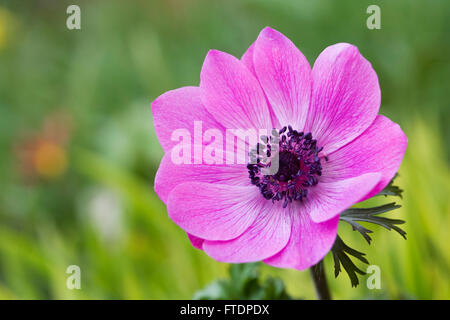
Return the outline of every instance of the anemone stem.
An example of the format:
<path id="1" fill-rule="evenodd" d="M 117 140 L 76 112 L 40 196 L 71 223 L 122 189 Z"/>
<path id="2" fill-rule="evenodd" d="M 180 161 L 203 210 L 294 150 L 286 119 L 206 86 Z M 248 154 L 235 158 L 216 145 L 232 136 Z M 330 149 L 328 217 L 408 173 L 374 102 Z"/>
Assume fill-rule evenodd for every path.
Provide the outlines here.
<path id="1" fill-rule="evenodd" d="M 318 300 L 331 300 L 331 294 L 328 285 L 325 273 L 324 264 L 322 259 L 320 262 L 310 268 L 310 273 L 313 280 L 317 297 Z"/>

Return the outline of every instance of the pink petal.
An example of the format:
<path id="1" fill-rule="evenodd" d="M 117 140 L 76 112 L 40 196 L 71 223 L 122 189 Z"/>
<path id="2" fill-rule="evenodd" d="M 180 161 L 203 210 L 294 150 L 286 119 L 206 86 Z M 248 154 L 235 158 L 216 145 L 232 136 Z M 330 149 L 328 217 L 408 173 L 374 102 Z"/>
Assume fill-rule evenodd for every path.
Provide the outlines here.
<path id="1" fill-rule="evenodd" d="M 337 229 L 339 216 L 325 222 L 319 223 L 312 221 L 306 208 L 301 203 L 295 202 L 288 206 L 292 222 L 292 227 L 290 239 L 286 246 L 277 254 L 263 261 L 273 267 L 288 268 L 292 268 L 300 270 L 306 269 L 314 265 L 322 259 L 329 251 L 333 245 L 337 234 Z"/>
<path id="2" fill-rule="evenodd" d="M 158 97 L 152 104 L 152 108 L 155 130 L 159 140 L 163 148 L 166 152 L 172 149 L 173 146 L 179 143 L 178 141 L 172 141 L 171 136 L 174 131 L 178 129 L 187 129 L 192 137 L 194 133 L 194 121 L 202 121 L 203 132 L 213 127 L 224 132 L 223 126 L 218 123 L 206 109 L 201 102 L 200 92 L 200 88 L 196 87 L 184 87 L 169 91 Z"/>
<path id="3" fill-rule="evenodd" d="M 382 115 L 378 115 L 372 125 L 358 137 L 350 143 L 338 150 L 328 156 L 329 162 L 323 162 L 323 175 L 324 179 L 331 180 L 344 179 L 360 175 L 369 172 L 378 172 L 382 175 L 379 182 L 364 199 L 371 197 L 383 189 L 390 181 L 398 170 L 404 155 L 407 145 L 407 138 L 401 129 L 400 126 Z"/>
<path id="4" fill-rule="evenodd" d="M 290 217 L 282 207 L 281 202 L 273 203 L 271 201 L 263 200 L 258 216 L 251 226 L 241 235 L 233 240 L 225 241 L 205 241 L 203 244 L 203 250 L 210 256 L 216 260 L 223 262 L 234 263 L 243 263 L 247 262 L 260 261 L 277 253 L 286 245 L 290 237 L 291 225 Z"/>
<path id="5" fill-rule="evenodd" d="M 253 58 L 254 66 L 260 83 L 281 126 L 287 125 L 291 124 L 294 128 L 303 130 L 310 101 L 311 89 L 311 69 L 309 63 L 299 49 L 287 38 L 277 31 L 267 27 L 260 34 L 255 43 Z"/>
<path id="6" fill-rule="evenodd" d="M 255 43 L 252 43 L 252 44 L 247 50 L 241 58 L 241 61 L 254 76 L 257 77 L 255 68 L 253 60 L 253 58 Z"/>
<path id="7" fill-rule="evenodd" d="M 197 237 L 209 240 L 228 240 L 236 238 L 240 235 L 252 224 L 259 212 L 260 206 L 260 201 L 267 201 L 261 197 L 258 188 L 251 186 L 232 186 L 228 185 L 194 182 L 189 182 L 178 185 L 170 192 L 167 204 L 169 216 L 177 225 L 185 231 Z"/>
<path id="8" fill-rule="evenodd" d="M 194 247 L 197 249 L 198 249 L 202 250 L 202 246 L 204 241 L 204 239 L 199 238 L 192 235 L 188 233 L 187 234 L 187 235 L 193 246 Z"/>
<path id="9" fill-rule="evenodd" d="M 222 124 L 227 128 L 248 129 L 272 129 L 272 124 L 269 109 L 266 103 L 264 94 L 257 80 L 240 60 L 226 53 L 214 50 L 207 54 L 201 72 L 201 81 L 200 86 L 203 91 L 203 102 L 208 111 Z"/>
<path id="10" fill-rule="evenodd" d="M 155 191 L 163 202 L 166 203 L 169 193 L 178 185 L 185 182 L 198 182 L 217 183 L 233 185 L 250 185 L 250 181 L 248 177 L 248 171 L 245 165 L 240 164 L 228 165 L 224 164 L 220 165 L 216 164 L 177 164 L 173 163 L 170 153 L 165 153 L 155 177 Z"/>
<path id="11" fill-rule="evenodd" d="M 309 191 L 307 199 L 302 203 L 313 221 L 318 222 L 322 222 L 333 218 L 354 204 L 360 201 L 375 187 L 380 180 L 381 176 L 379 173 L 367 173 L 362 175 L 344 180 L 329 182 L 325 182 L 321 181 L 317 186 L 308 189 Z"/>
<path id="12" fill-rule="evenodd" d="M 253 75 L 257 78 L 256 72 L 253 59 L 255 43 L 257 42 L 254 42 L 247 50 L 241 58 L 241 62 L 248 68 Z M 267 98 L 267 96 L 265 96 L 266 102 L 269 107 L 273 126 L 276 128 L 278 127 L 279 129 L 280 125 L 279 122 L 272 108 L 270 108 L 270 104 Z"/>
<path id="13" fill-rule="evenodd" d="M 310 131 L 318 142 L 318 146 L 324 146 L 324 153 L 328 154 L 351 141 L 361 134 L 374 120 L 379 110 L 381 95 L 377 76 L 370 63 L 361 55 L 356 47 L 345 43 L 339 43 L 325 49 L 318 57 L 313 67 L 312 74 L 313 82 L 311 103 L 307 118 L 306 131 Z"/>

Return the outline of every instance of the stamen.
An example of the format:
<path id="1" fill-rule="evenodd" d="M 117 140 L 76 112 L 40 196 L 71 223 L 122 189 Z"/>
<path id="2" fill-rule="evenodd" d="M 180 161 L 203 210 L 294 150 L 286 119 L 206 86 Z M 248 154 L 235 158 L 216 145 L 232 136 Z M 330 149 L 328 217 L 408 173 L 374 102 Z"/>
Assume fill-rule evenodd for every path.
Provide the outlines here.
<path id="1" fill-rule="evenodd" d="M 305 133 L 296 131 L 290 125 L 282 127 L 280 130 L 273 129 L 271 137 L 265 136 L 261 136 L 262 143 L 258 143 L 255 149 L 250 152 L 250 162 L 247 166 L 251 183 L 258 187 L 264 198 L 273 202 L 284 200 L 283 205 L 284 209 L 293 201 L 302 201 L 308 196 L 308 188 L 315 186 L 320 182 L 318 178 L 322 173 L 321 161 L 319 154 L 323 149 L 323 147 L 317 148 L 317 140 L 314 140 L 311 133 Z M 264 174 L 264 169 L 269 170 L 276 158 L 278 161 L 278 171 L 274 174 Z"/>

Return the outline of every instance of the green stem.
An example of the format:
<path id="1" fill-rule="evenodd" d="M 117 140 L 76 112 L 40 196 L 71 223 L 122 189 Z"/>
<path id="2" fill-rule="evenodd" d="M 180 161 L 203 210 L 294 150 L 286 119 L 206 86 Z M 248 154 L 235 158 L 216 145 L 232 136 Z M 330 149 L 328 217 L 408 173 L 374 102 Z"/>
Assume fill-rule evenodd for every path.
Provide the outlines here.
<path id="1" fill-rule="evenodd" d="M 323 260 L 318 263 L 310 268 L 310 273 L 314 283 L 317 296 L 318 300 L 332 300 L 325 273 Z"/>

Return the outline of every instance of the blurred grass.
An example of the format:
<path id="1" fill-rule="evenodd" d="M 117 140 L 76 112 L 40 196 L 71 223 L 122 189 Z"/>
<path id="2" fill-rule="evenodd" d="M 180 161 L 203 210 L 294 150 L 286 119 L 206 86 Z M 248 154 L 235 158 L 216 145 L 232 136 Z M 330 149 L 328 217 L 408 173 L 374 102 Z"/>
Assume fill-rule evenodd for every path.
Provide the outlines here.
<path id="1" fill-rule="evenodd" d="M 401 209 L 392 214 L 406 220 L 407 242 L 392 232 L 377 227 L 371 247 L 345 224 L 340 231 L 347 243 L 366 253 L 370 262 L 382 268 L 382 291 L 372 291 L 365 288 L 365 277 L 360 288 L 352 289 L 344 273 L 333 281 L 331 260 L 326 265 L 334 295 L 338 298 L 391 298 L 450 299 L 450 293 L 450 193 L 448 128 L 449 46 L 448 40 L 450 3 L 446 1 L 378 1 L 382 15 L 382 30 L 370 31 L 365 26 L 365 8 L 374 1 L 278 1 L 274 0 L 214 1 L 135 1 L 132 6 L 120 1 L 79 1 L 82 13 L 82 31 L 68 31 L 65 26 L 65 8 L 74 1 L 0 1 L 0 171 L 0 299 L 30 299 L 129 298 L 172 299 L 191 298 L 194 292 L 219 276 L 225 276 L 227 266 L 213 261 L 191 246 L 184 233 L 169 220 L 164 206 L 151 189 L 162 152 L 152 128 L 150 102 L 164 91 L 186 85 L 197 85 L 202 62 L 207 50 L 215 48 L 240 56 L 266 24 L 276 28 L 291 38 L 312 62 L 324 47 L 342 41 L 354 43 L 372 63 L 379 76 L 383 95 L 381 112 L 400 124 L 409 138 L 409 145 L 397 182 L 405 191 Z M 314 294 L 308 272 L 281 270 L 265 266 L 263 273 L 283 277 L 291 296 L 313 298 Z M 50 171 L 35 171 L 35 157 L 44 141 L 53 145 L 67 157 L 68 165 L 64 172 L 51 171 L 59 162 L 50 156 L 43 161 Z M 80 265 L 82 274 L 82 290 L 66 289 L 66 267 L 72 264 Z M 375 203 L 391 200 L 378 198 Z"/>

